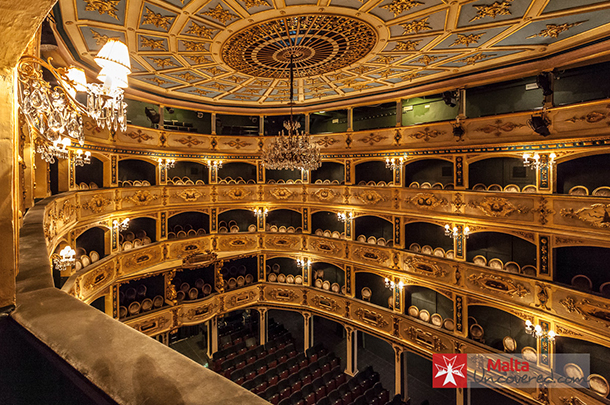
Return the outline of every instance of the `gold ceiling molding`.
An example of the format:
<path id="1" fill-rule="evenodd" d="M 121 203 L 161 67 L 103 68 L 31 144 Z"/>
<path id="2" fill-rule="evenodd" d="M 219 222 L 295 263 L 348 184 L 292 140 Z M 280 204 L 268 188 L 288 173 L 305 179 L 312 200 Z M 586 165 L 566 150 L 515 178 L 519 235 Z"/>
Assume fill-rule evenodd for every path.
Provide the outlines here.
<path id="1" fill-rule="evenodd" d="M 486 17 L 490 17 L 494 19 L 499 15 L 511 15 L 510 7 L 511 7 L 512 0 L 507 0 L 505 1 L 497 1 L 492 4 L 488 5 L 473 5 L 477 10 L 477 14 L 468 22 L 472 22 Z"/>
<path id="2" fill-rule="evenodd" d="M 143 36 L 140 36 L 140 40 L 142 48 L 143 47 L 148 47 L 152 49 L 150 50 L 161 50 L 165 51 L 166 50 L 165 46 L 164 41 L 163 39 L 157 40 L 156 39 Z"/>
<path id="3" fill-rule="evenodd" d="M 492 124 L 488 124 L 481 127 L 475 128 L 475 131 L 480 132 L 487 134 L 493 134 L 496 136 L 500 136 L 504 132 L 510 132 L 517 128 L 521 128 L 525 126 L 525 124 L 519 124 L 511 122 L 503 122 L 500 118 Z"/>
<path id="4" fill-rule="evenodd" d="M 161 28 L 167 31 L 170 27 L 172 23 L 172 20 L 176 17 L 172 16 L 164 16 L 160 13 L 156 13 L 149 8 L 150 7 L 145 7 L 146 11 L 146 14 L 141 24 L 143 25 L 148 24 L 153 25 L 158 28 Z"/>
<path id="5" fill-rule="evenodd" d="M 610 208 L 610 204 L 605 204 L 599 203 L 576 210 L 573 208 L 561 209 L 560 213 L 562 217 L 579 220 L 590 226 L 597 228 L 610 228 L 610 214 L 608 211 Z"/>
<path id="6" fill-rule="evenodd" d="M 494 293 L 499 293 L 507 295 L 511 298 L 515 296 L 522 298 L 531 293 L 529 291 L 523 284 L 517 282 L 514 280 L 491 274 L 480 273 L 478 274 L 472 274 L 468 276 L 468 280 L 474 285 L 481 289 Z"/>
<path id="7" fill-rule="evenodd" d="M 385 8 L 393 13 L 395 18 L 396 17 L 409 9 L 425 4 L 419 1 L 413 0 L 393 0 L 392 2 L 381 6 L 381 8 Z"/>
<path id="8" fill-rule="evenodd" d="M 433 30 L 428 21 L 429 17 L 426 17 L 419 20 L 414 20 L 407 23 L 399 24 L 404 30 L 403 35 L 413 33 L 417 34 L 421 31 Z"/>
<path id="9" fill-rule="evenodd" d="M 229 21 L 240 18 L 240 17 L 232 13 L 227 9 L 223 8 L 221 3 L 218 3 L 215 7 L 201 13 L 202 14 L 210 17 L 219 21 L 223 24 L 225 24 Z"/>
<path id="10" fill-rule="evenodd" d="M 200 25 L 193 21 L 191 21 L 191 25 L 186 32 L 187 35 L 193 35 L 201 38 L 208 39 L 212 39 L 214 32 L 214 30 L 203 25 Z M 187 57 L 192 58 L 191 55 Z M 198 63 L 203 63 L 201 62 L 195 62 Z"/>
<path id="11" fill-rule="evenodd" d="M 449 203 L 447 199 L 443 197 L 439 197 L 432 193 L 419 193 L 413 196 L 405 198 L 405 202 L 408 204 L 414 205 L 419 208 L 427 209 L 431 209 L 435 208 L 439 206 L 447 206 Z"/>
<path id="12" fill-rule="evenodd" d="M 121 0 L 84 0 L 87 4 L 84 11 L 97 11 L 100 15 L 107 14 L 115 19 L 119 20 L 118 14 L 116 14 L 118 10 L 117 7 Z"/>
<path id="13" fill-rule="evenodd" d="M 553 38 L 557 38 L 562 33 L 589 20 L 587 20 L 578 22 L 574 23 L 554 24 L 547 24 L 545 29 L 542 30 L 537 34 L 532 35 L 527 37 L 527 39 L 538 37 Z"/>
<path id="14" fill-rule="evenodd" d="M 529 213 L 532 209 L 512 202 L 505 198 L 497 197 L 486 197 L 481 200 L 474 200 L 469 202 L 468 205 L 470 208 L 477 209 L 484 213 L 485 215 L 495 217 L 505 217 L 509 216 L 515 212 L 521 214 Z"/>
<path id="15" fill-rule="evenodd" d="M 475 34 L 471 34 L 467 35 L 463 34 L 457 34 L 457 38 L 450 46 L 452 47 L 458 45 L 463 45 L 468 46 L 473 43 L 476 44 L 485 33 L 484 31 L 483 33 Z"/>

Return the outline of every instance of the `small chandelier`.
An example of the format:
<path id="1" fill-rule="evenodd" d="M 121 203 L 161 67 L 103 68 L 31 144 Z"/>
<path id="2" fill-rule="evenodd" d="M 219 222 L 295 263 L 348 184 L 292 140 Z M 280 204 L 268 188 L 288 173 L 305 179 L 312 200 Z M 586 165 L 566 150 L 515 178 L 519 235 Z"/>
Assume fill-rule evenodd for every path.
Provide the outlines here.
<path id="1" fill-rule="evenodd" d="M 395 170 L 401 168 L 404 164 L 407 158 L 407 154 L 405 153 L 404 155 L 397 158 L 393 157 L 392 158 L 388 157 L 386 157 L 386 168 L 387 168 L 394 171 Z"/>
<path id="2" fill-rule="evenodd" d="M 404 284 L 401 279 L 398 284 L 395 283 L 387 278 L 386 277 L 384 281 L 385 285 L 385 288 L 387 288 L 394 292 L 395 287 L 396 289 L 397 287 L 400 292 L 403 288 L 404 286 Z"/>
<path id="3" fill-rule="evenodd" d="M 302 258 L 304 259 L 299 258 L 296 262 L 297 262 L 297 267 L 300 268 L 307 268 L 310 266 L 311 262 L 309 258 Z"/>
<path id="4" fill-rule="evenodd" d="M 543 331 L 541 326 L 538 324 L 534 326 L 530 320 L 525 320 L 525 329 L 526 333 L 538 339 L 542 339 L 546 338 L 550 341 L 555 341 L 556 333 L 552 330 L 547 331 Z"/>
<path id="5" fill-rule="evenodd" d="M 76 260 L 75 258 L 76 252 L 74 249 L 69 246 L 65 246 L 58 254 L 54 254 L 52 257 L 54 268 L 59 271 L 62 272 L 66 270 L 74 264 Z"/>
<path id="6" fill-rule="evenodd" d="M 338 220 L 344 223 L 348 221 L 351 221 L 354 217 L 353 213 L 351 212 L 340 212 L 338 213 L 337 214 Z"/>
<path id="7" fill-rule="evenodd" d="M 102 68 L 97 78 L 104 84 L 87 84 L 84 70 L 75 67 L 65 68 L 55 68 L 51 63 L 51 58 L 45 61 L 27 54 L 21 58 L 17 67 L 19 84 L 18 99 L 20 109 L 30 130 L 36 134 L 36 150 L 47 163 L 54 163 L 56 158 L 68 159 L 69 155 L 67 148 L 73 139 L 83 146 L 84 140 L 82 115 L 87 115 L 94 119 L 97 125 L 103 128 L 126 131 L 126 104 L 123 100 L 123 88 L 127 87 L 127 75 L 131 73 L 129 55 L 126 45 L 116 39 L 109 39 L 95 58 L 96 63 Z M 53 86 L 43 79 L 42 70 L 38 67 L 44 67 L 56 78 L 57 84 Z M 81 104 L 76 98 L 77 92 L 87 92 L 87 105 Z"/>
<path id="8" fill-rule="evenodd" d="M 262 218 L 260 217 L 266 218 L 268 214 L 268 208 L 254 208 L 253 211 L 257 218 Z"/>
<path id="9" fill-rule="evenodd" d="M 454 225 L 452 229 L 449 224 L 445 224 L 445 236 L 447 236 L 453 239 L 457 239 L 461 234 L 465 239 L 468 239 L 470 230 L 471 229 L 467 226 L 464 227 L 462 232 L 460 234 L 458 227 Z"/>
<path id="10" fill-rule="evenodd" d="M 130 219 L 128 218 L 127 218 L 122 221 L 120 221 L 116 219 L 113 222 L 113 228 L 118 231 L 122 231 L 126 230 L 129 226 Z"/>
<path id="11" fill-rule="evenodd" d="M 290 59 L 290 121 L 284 121 L 283 125 L 287 132 L 282 129 L 269 146 L 263 151 L 262 158 L 263 164 L 267 169 L 278 170 L 315 170 L 321 166 L 321 158 L 319 146 L 312 143 L 308 134 L 300 130 L 300 123 L 293 120 L 293 88 L 294 76 L 293 55 L 291 52 Z"/>
<path id="12" fill-rule="evenodd" d="M 168 159 L 160 158 L 159 160 L 158 158 L 159 166 L 160 167 L 166 170 L 174 168 L 176 163 L 175 159 Z"/>
<path id="13" fill-rule="evenodd" d="M 210 168 L 218 169 L 223 167 L 223 161 L 221 160 L 206 160 L 205 164 Z"/>
<path id="14" fill-rule="evenodd" d="M 532 156 L 527 152 L 523 154 L 523 163 L 524 167 L 528 167 L 533 170 L 545 169 L 555 164 L 556 154 L 553 152 L 547 156 L 548 155 L 544 155 L 540 156 L 537 152 Z M 534 160 L 530 160 L 531 157 Z"/>
<path id="15" fill-rule="evenodd" d="M 74 165 L 77 166 L 83 166 L 86 164 L 90 164 L 91 160 L 91 152 L 86 150 L 83 154 L 83 150 L 79 149 L 78 149 L 75 156 L 74 157 Z"/>

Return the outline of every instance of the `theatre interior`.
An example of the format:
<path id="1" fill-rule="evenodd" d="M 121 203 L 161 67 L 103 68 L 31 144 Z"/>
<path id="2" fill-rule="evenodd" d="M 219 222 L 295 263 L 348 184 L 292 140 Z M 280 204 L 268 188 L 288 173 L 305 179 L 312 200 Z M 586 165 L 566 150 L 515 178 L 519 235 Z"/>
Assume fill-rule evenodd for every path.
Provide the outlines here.
<path id="1" fill-rule="evenodd" d="M 2 4 L 0 12 L 0 172 L 0 404 L 365 405 L 610 405 L 610 1 L 586 0 L 25 0 Z M 434 357 L 464 353 L 477 360 L 491 354 L 516 355 L 532 364 L 532 372 L 580 379 L 571 386 L 488 384 L 480 388 L 435 387 Z M 469 361 L 463 375 L 472 375 L 480 363 Z"/>

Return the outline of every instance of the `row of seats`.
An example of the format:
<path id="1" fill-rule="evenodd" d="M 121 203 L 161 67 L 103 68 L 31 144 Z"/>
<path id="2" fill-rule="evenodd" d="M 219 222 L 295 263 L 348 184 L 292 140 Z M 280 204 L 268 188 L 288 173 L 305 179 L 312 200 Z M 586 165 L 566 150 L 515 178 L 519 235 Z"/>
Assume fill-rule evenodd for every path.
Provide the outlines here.
<path id="1" fill-rule="evenodd" d="M 230 378 L 233 371 L 243 370 L 245 378 L 252 379 L 257 375 L 264 373 L 267 368 L 274 367 L 279 362 L 286 362 L 289 357 L 294 357 L 298 354 L 294 348 L 293 340 L 290 334 L 284 334 L 265 344 L 266 345 L 256 346 L 250 350 L 242 351 L 235 357 L 219 362 L 214 362 L 214 370 Z"/>

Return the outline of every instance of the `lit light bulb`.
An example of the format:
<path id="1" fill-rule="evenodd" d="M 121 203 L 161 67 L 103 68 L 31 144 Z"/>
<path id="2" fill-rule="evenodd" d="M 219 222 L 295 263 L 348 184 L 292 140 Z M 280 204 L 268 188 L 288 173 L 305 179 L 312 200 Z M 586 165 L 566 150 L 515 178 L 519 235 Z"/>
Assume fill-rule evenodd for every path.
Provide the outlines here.
<path id="1" fill-rule="evenodd" d="M 532 323 L 529 319 L 525 321 L 526 328 L 527 326 L 528 328 L 532 326 Z"/>

